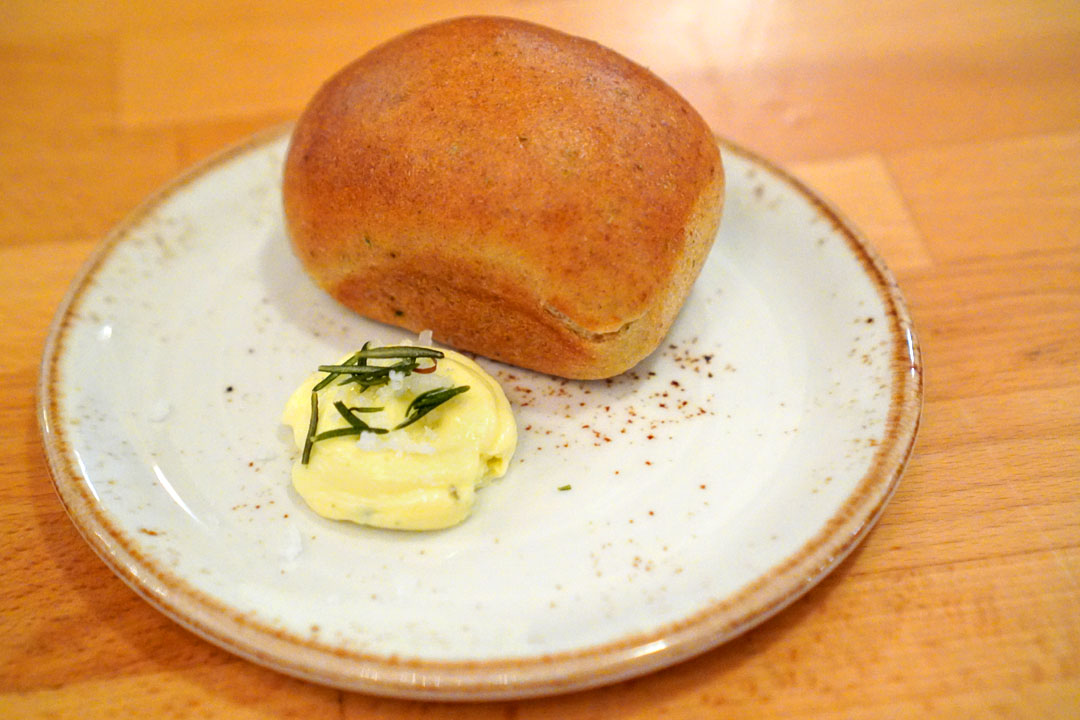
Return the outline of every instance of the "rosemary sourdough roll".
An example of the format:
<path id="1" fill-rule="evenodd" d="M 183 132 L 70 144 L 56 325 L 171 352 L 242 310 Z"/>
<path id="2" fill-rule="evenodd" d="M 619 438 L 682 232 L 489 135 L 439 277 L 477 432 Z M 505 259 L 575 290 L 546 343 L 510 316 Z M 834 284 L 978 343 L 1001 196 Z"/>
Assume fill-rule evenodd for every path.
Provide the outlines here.
<path id="1" fill-rule="evenodd" d="M 658 346 L 683 303 L 713 241 L 721 215 L 725 180 L 717 145 L 708 126 L 686 100 L 651 72 L 599 44 L 537 25 L 505 18 L 473 17 L 441 22 L 406 33 L 368 52 L 332 77 L 314 96 L 295 127 L 284 170 L 283 195 L 288 231 L 296 253 L 316 282 L 340 302 L 364 316 L 414 331 L 431 328 L 440 342 L 515 365 L 569 378 L 600 379 L 629 369 Z"/>

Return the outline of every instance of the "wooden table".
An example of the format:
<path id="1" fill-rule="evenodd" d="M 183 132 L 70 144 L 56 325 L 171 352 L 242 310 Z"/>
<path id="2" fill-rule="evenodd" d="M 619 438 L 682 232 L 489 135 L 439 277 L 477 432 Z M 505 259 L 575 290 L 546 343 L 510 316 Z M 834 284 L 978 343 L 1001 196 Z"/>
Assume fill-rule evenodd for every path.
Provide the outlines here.
<path id="1" fill-rule="evenodd" d="M 142 2 L 8 0 L 0 6 L 0 326 L 3 429 L 0 435 L 0 717 L 36 717 L 675 718 L 679 717 L 1080 717 L 1080 6 L 1073 2 L 719 2 L 696 0 L 630 4 L 616 0 L 509 2 Z M 47 325 L 70 280 L 104 233 L 155 188 L 201 158 L 259 129 L 294 117 L 323 78 L 371 45 L 419 23 L 468 11 L 516 15 L 596 39 L 652 68 L 689 98 L 719 133 L 780 162 L 828 197 L 865 230 L 898 277 L 922 339 L 927 396 L 922 430 L 905 478 L 877 528 L 839 569 L 799 602 L 759 628 L 697 659 L 631 682 L 565 697 L 474 706 L 425 704 L 348 694 L 294 680 L 236 658 L 188 633 L 140 600 L 95 556 L 66 517 L 51 487 L 35 419 L 35 384 Z"/>

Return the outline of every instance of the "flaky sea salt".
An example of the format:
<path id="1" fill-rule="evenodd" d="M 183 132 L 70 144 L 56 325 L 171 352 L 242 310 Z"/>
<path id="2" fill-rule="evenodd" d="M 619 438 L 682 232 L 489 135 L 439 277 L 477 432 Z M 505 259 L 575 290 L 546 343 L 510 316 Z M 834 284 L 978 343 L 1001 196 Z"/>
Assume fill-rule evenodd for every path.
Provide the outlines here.
<path id="1" fill-rule="evenodd" d="M 378 434 L 371 432 L 364 432 L 359 435 L 355 445 L 361 450 L 368 451 L 374 451 L 379 449 L 378 442 Z"/>
<path id="2" fill-rule="evenodd" d="M 172 411 L 172 406 L 167 400 L 159 399 L 150 406 L 147 417 L 152 422 L 158 423 L 162 422 L 168 418 Z"/>
<path id="3" fill-rule="evenodd" d="M 425 428 L 426 432 L 423 440 L 417 440 L 411 437 L 408 433 L 400 432 L 385 434 L 380 434 L 365 432 L 361 434 L 356 442 L 357 448 L 367 451 L 388 451 L 406 454 L 418 454 L 427 455 L 436 453 L 436 447 L 429 441 L 435 439 L 429 428 Z"/>
<path id="4" fill-rule="evenodd" d="M 293 525 L 289 524 L 285 528 L 281 536 L 282 543 L 279 549 L 280 559 L 288 566 L 298 559 L 304 549 L 302 536 L 297 528 Z"/>

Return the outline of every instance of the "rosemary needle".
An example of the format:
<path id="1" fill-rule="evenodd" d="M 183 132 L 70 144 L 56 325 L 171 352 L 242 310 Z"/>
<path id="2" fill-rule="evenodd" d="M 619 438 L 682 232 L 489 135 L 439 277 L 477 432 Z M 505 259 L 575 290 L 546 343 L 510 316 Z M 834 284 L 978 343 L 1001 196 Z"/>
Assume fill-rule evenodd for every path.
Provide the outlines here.
<path id="1" fill-rule="evenodd" d="M 357 436 L 363 433 L 385 434 L 390 431 L 384 428 L 376 428 L 349 426 L 351 427 L 338 428 L 322 432 L 315 436 L 314 441 L 320 441 L 336 437 L 349 436 Z"/>
<path id="2" fill-rule="evenodd" d="M 301 459 L 301 464 L 307 464 L 309 460 L 316 433 L 318 420 L 318 394 L 314 389 L 311 394 L 311 414 L 308 427 Z"/>
<path id="3" fill-rule="evenodd" d="M 367 424 L 355 416 L 354 412 L 377 412 L 384 409 L 380 407 L 376 408 L 352 408 L 348 407 L 341 401 L 335 401 L 334 406 L 341 416 L 348 422 L 351 427 L 363 430 L 372 430 Z"/>
<path id="4" fill-rule="evenodd" d="M 444 352 L 433 348 L 405 345 L 403 346 L 387 346 L 372 348 L 363 348 L 357 353 L 357 357 L 366 359 L 373 358 L 444 358 Z"/>

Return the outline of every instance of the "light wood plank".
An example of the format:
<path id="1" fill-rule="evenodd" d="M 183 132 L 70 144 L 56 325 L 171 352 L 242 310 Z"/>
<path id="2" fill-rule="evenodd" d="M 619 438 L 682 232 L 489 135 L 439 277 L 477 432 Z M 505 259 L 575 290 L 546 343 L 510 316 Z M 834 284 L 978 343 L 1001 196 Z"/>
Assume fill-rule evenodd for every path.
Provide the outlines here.
<path id="1" fill-rule="evenodd" d="M 97 244 L 98 240 L 69 242 L 10 245 L 0 244 L 0 287 L 5 288 L 0 294 L 0 322 L 4 327 L 4 351 L 0 356 L 0 372 L 7 374 L 21 372 L 26 373 L 20 380 L 19 385 L 35 380 L 42 350 L 49 326 L 68 287 Z M 25 281 L 29 270 L 33 272 L 34 282 Z"/>
<path id="2" fill-rule="evenodd" d="M 153 718 L 163 720 L 186 720 L 190 718 L 241 720 L 270 716 L 304 718 L 339 717 L 340 695 L 337 691 L 310 685 L 252 665 L 233 661 L 227 666 L 195 667 L 178 672 L 156 672 L 152 669 L 103 681 L 78 682 L 61 689 L 46 689 L 0 696 L 0 711 L 5 717 L 34 718 L 59 718 L 76 717 L 86 720 L 114 720 L 118 718 Z"/>
<path id="3" fill-rule="evenodd" d="M 864 234 L 894 272 L 928 267 L 932 260 L 904 202 L 903 197 L 889 173 L 883 158 L 874 154 L 855 157 L 809 163 L 797 163 L 790 166 L 791 171 L 835 206 Z"/>
<path id="4" fill-rule="evenodd" d="M 149 195 L 179 171 L 176 138 L 171 130 L 118 131 L 107 129 L 38 125 L 31 136 L 23 129 L 0 129 L 0 246 L 27 243 L 99 239 Z"/>
<path id="5" fill-rule="evenodd" d="M 933 275 L 907 274 L 902 277 L 904 291 L 911 304 L 926 366 L 928 400 L 998 394 L 1080 383 L 1080 252 L 1073 251 L 1048 254 L 1025 254 L 1006 260 L 996 258 L 959 265 L 949 265 Z"/>
<path id="6" fill-rule="evenodd" d="M 888 158 L 890 166 L 935 259 L 943 261 L 958 261 L 973 257 L 1015 255 L 1080 247 L 1080 133 L 1067 133 L 919 150 Z M 1079 274 L 1073 282 L 1080 283 Z"/>

